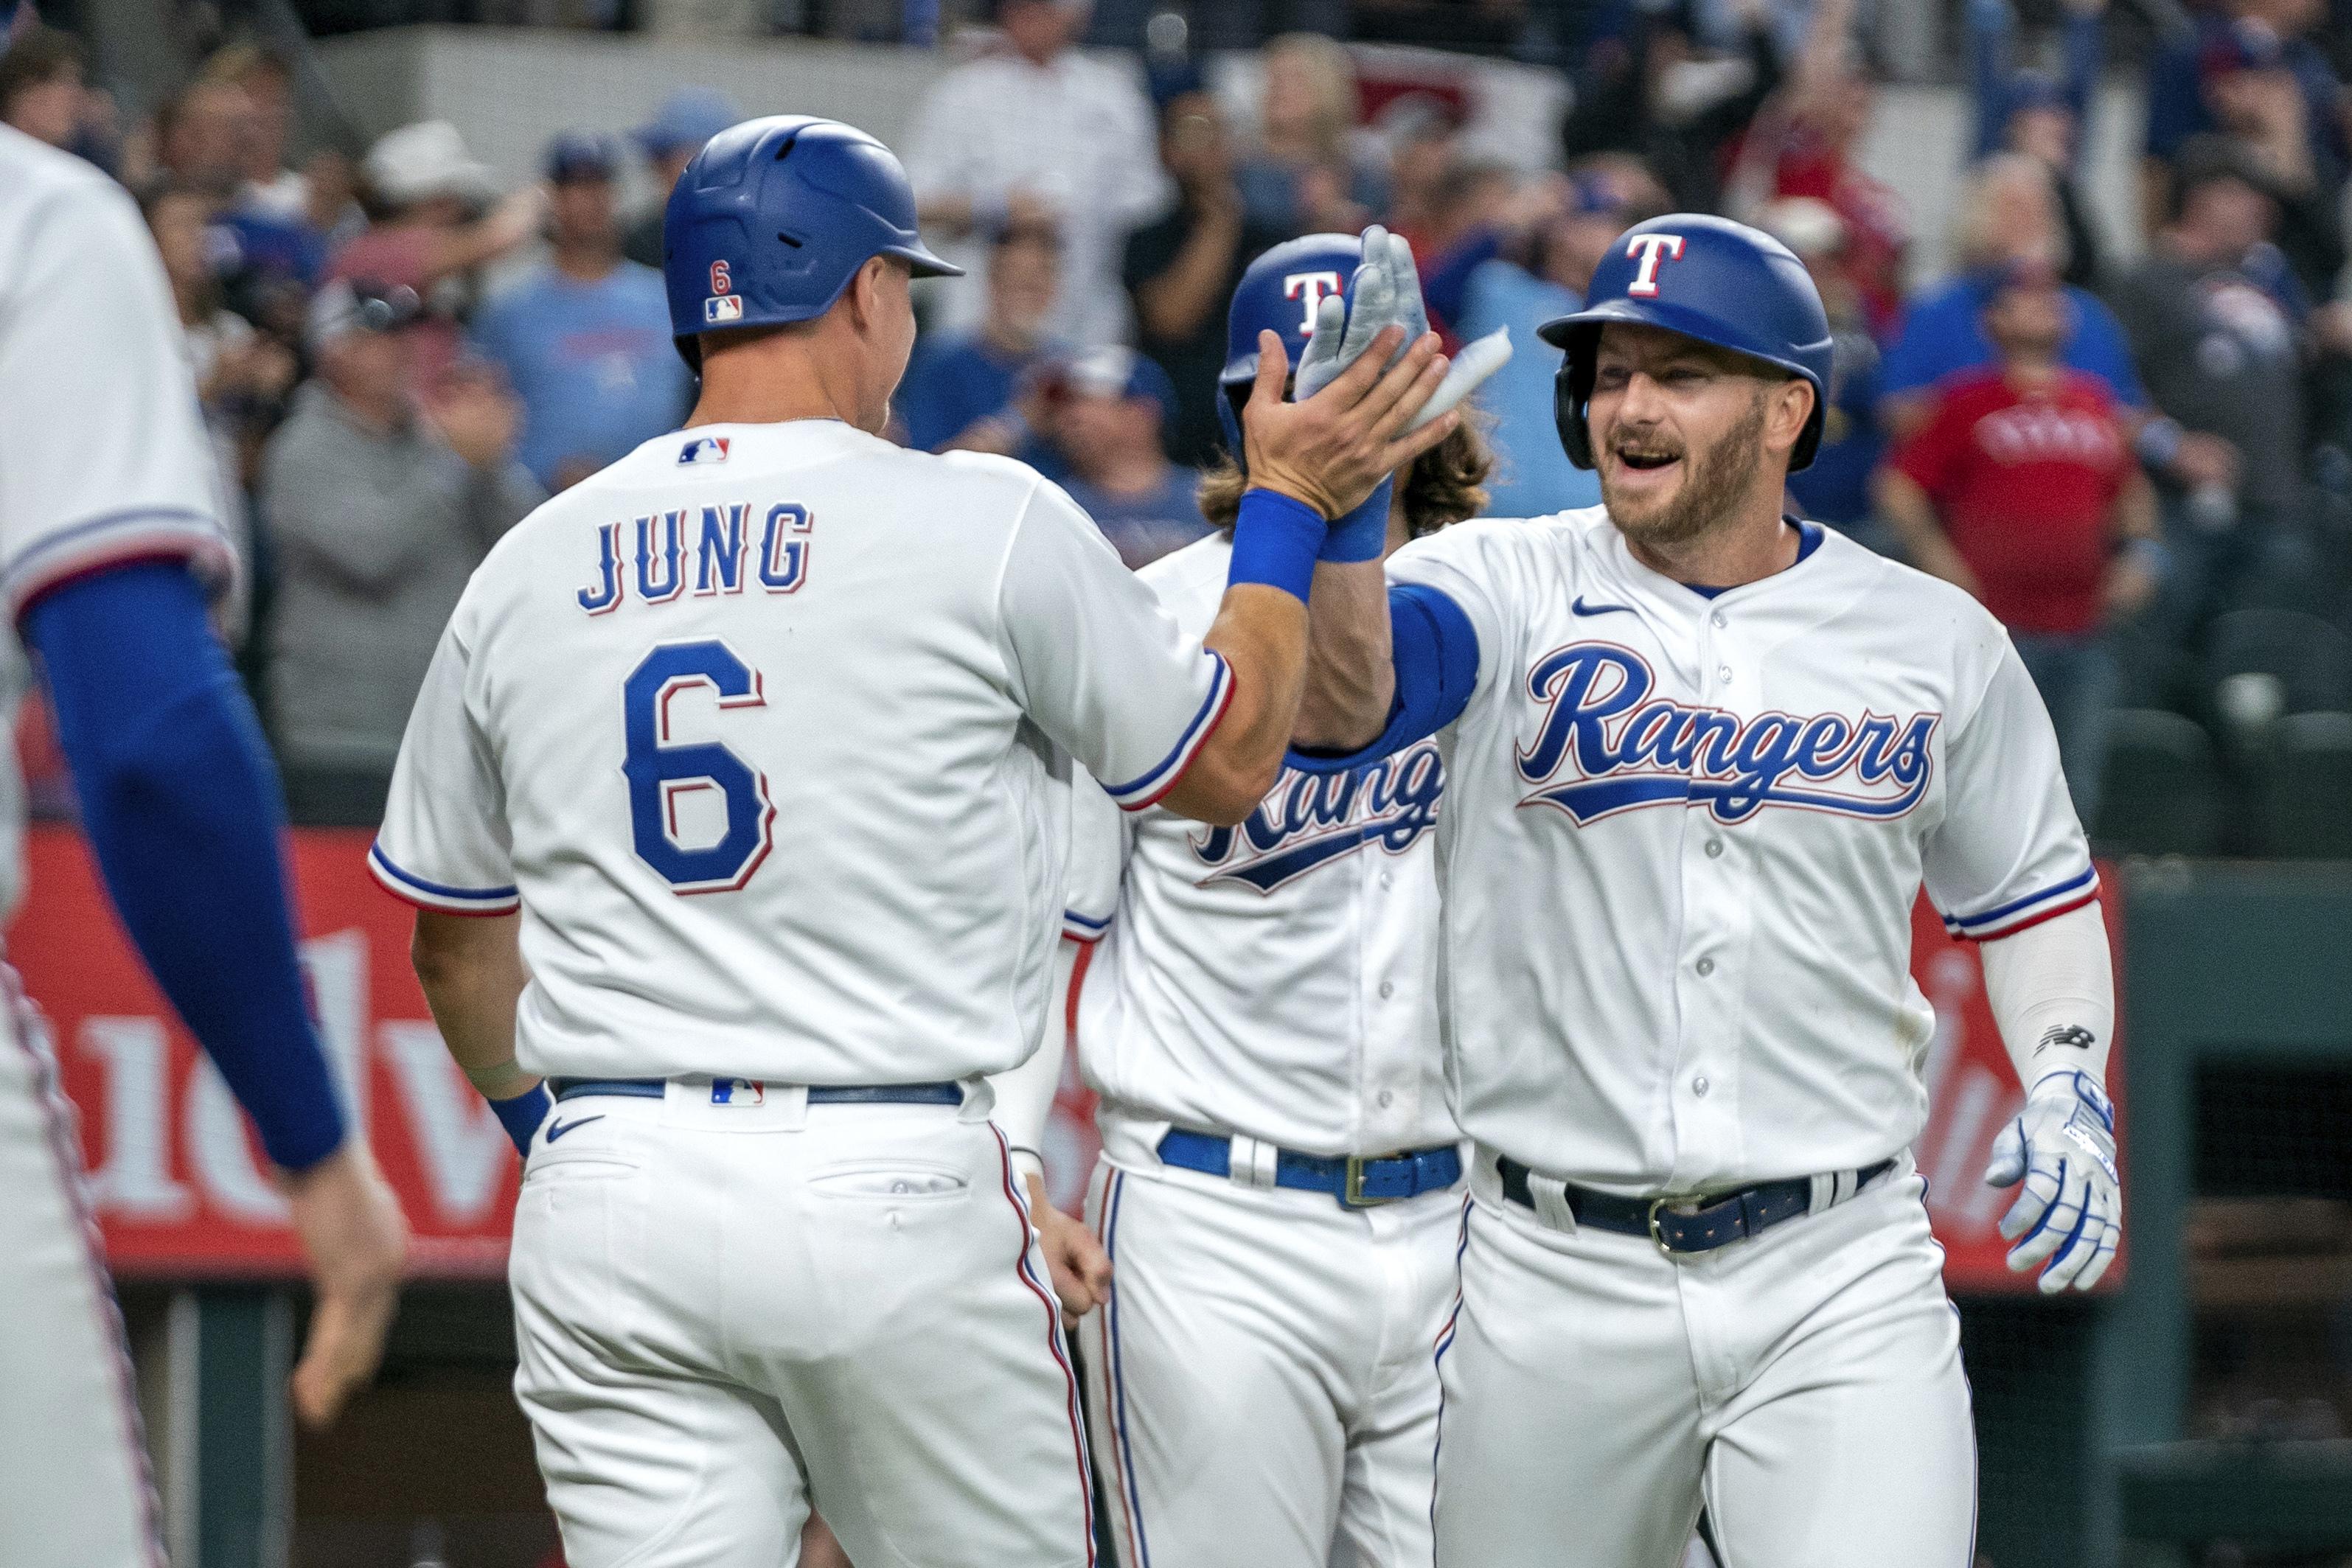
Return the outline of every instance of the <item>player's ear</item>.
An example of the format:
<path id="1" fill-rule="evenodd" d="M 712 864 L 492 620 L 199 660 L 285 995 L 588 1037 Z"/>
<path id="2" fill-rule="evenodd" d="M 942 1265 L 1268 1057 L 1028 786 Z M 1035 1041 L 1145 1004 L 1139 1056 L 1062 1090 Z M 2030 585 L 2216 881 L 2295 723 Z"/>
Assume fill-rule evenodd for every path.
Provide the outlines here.
<path id="1" fill-rule="evenodd" d="M 1792 451 L 1811 415 L 1816 395 L 1811 383 L 1801 377 L 1791 377 L 1775 385 L 1767 392 L 1766 444 L 1772 451 L 1784 453 Z"/>

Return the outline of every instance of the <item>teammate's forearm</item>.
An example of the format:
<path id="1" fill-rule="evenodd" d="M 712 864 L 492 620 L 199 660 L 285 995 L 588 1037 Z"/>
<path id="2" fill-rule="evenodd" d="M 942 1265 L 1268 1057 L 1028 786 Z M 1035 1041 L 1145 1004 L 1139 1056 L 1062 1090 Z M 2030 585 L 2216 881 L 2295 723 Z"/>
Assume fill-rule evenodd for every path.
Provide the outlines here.
<path id="1" fill-rule="evenodd" d="M 1015 1160 L 1024 1173 L 1042 1169 L 1042 1142 L 1066 1060 L 1070 984 L 1081 946 L 1066 937 L 1057 943 L 1049 1014 L 1045 1033 L 1037 1050 L 1023 1063 L 989 1080 L 996 1094 L 993 1118 L 1013 1149 Z"/>
<path id="2" fill-rule="evenodd" d="M 2112 956 L 2101 906 L 2095 902 L 1980 946 L 1990 1008 L 2022 1085 L 2028 1089 L 2053 1072 L 2080 1070 L 2103 1083 L 2113 1035 L 2115 1010 Z"/>
<path id="3" fill-rule="evenodd" d="M 1307 607 L 1295 595 L 1260 582 L 1241 582 L 1228 590 L 1218 616 L 1202 643 L 1227 660 L 1234 691 L 1225 716 L 1162 804 L 1178 814 L 1219 825 L 1234 825 L 1245 819 L 1277 779 L 1295 721 L 1305 673 L 1307 627 Z"/>
<path id="4" fill-rule="evenodd" d="M 24 628 L 44 661 L 63 747 L 79 795 L 85 831 L 120 917 L 161 988 L 257 1124 L 271 1160 L 290 1170 L 310 1167 L 343 1144 L 347 1128 L 307 1005 L 278 835 L 283 810 L 257 723 L 208 623 L 202 590 L 179 563 L 142 562 L 100 572 L 58 588 L 27 610 Z"/>
<path id="5" fill-rule="evenodd" d="M 1395 694 L 1388 589 L 1381 561 L 1318 562 L 1311 598 L 1306 678 L 1293 743 L 1312 750 L 1351 751 L 1370 743 L 1382 729 Z"/>
<path id="6" fill-rule="evenodd" d="M 509 1099 L 530 1090 L 539 1080 L 515 1061 L 515 1014 L 528 976 L 519 948 L 520 915 L 476 916 L 419 912 L 412 944 L 413 963 L 436 1022 L 452 1057 L 477 1089 L 492 1101 Z"/>

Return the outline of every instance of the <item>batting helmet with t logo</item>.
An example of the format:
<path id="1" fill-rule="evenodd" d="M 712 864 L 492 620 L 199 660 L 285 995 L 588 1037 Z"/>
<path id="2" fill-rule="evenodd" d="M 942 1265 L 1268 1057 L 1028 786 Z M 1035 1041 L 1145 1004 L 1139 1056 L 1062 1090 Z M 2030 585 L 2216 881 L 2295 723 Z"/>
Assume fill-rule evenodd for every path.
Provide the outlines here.
<path id="1" fill-rule="evenodd" d="M 1801 261 L 1780 242 L 1755 229 L 1713 215 L 1678 213 L 1643 223 L 1619 236 L 1593 273 L 1583 310 L 1545 322 L 1538 330 L 1543 340 L 1566 351 L 1555 385 L 1555 418 L 1563 448 L 1577 467 L 1595 466 L 1587 420 L 1600 334 L 1610 322 L 1657 327 L 1758 360 L 1811 383 L 1814 408 L 1790 457 L 1791 472 L 1810 465 L 1822 436 L 1832 360 L 1832 335 L 1819 292 Z"/>
<path id="2" fill-rule="evenodd" d="M 1228 449 L 1237 463 L 1244 456 L 1239 411 L 1247 403 L 1259 366 L 1258 332 L 1268 329 L 1279 334 L 1294 373 L 1301 361 L 1321 302 L 1330 297 L 1347 298 L 1363 253 L 1358 235 L 1333 233 L 1306 235 L 1272 247 L 1251 263 L 1237 284 L 1229 308 L 1227 360 L 1220 376 L 1219 416 Z"/>
<path id="3" fill-rule="evenodd" d="M 675 342 L 688 364 L 699 369 L 698 334 L 809 320 L 827 311 L 866 261 L 878 255 L 898 257 L 918 277 L 961 275 L 961 270 L 929 252 L 918 235 L 915 199 L 903 167 L 884 143 L 849 125 L 809 116 L 777 116 L 743 121 L 716 134 L 688 164 L 668 198 L 664 223 L 665 277 Z"/>

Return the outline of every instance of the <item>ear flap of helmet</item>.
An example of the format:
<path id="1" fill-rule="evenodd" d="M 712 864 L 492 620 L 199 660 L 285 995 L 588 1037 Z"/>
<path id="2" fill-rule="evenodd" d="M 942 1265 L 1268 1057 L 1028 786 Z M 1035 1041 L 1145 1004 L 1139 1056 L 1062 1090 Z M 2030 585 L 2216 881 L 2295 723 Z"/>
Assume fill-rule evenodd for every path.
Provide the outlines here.
<path id="1" fill-rule="evenodd" d="M 1597 340 L 1597 331 L 1579 331 L 1567 341 L 1562 362 L 1555 376 L 1555 424 L 1563 450 L 1576 468 L 1589 470 L 1596 466 L 1589 429 L 1589 405 L 1593 376 L 1592 349 Z"/>

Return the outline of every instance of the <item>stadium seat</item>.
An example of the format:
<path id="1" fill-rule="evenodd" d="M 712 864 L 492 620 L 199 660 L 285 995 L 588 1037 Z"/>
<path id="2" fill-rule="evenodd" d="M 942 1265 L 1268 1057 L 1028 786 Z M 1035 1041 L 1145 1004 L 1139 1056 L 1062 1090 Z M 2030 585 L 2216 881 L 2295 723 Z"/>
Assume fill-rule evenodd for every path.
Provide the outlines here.
<path id="1" fill-rule="evenodd" d="M 2222 781 L 2213 743 L 2201 727 L 2178 714 L 2154 709 L 2122 709 L 2111 716 L 2100 812 L 2094 837 L 2103 852 L 2204 855 L 2219 852 L 2222 810 Z"/>
<path id="2" fill-rule="evenodd" d="M 2217 687 L 2233 676 L 2255 674 L 2273 676 L 2283 690 L 2284 714 L 2352 711 L 2352 639 L 2324 619 L 2291 610 L 2250 607 L 2221 615 L 2213 624 L 2205 675 L 2210 687 Z"/>
<path id="3" fill-rule="evenodd" d="M 2284 858 L 2352 859 L 2352 711 L 2293 713 L 2277 722 L 2264 771 L 2263 852 Z"/>

